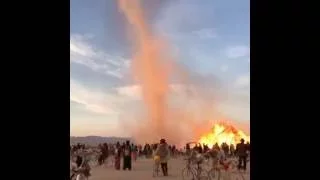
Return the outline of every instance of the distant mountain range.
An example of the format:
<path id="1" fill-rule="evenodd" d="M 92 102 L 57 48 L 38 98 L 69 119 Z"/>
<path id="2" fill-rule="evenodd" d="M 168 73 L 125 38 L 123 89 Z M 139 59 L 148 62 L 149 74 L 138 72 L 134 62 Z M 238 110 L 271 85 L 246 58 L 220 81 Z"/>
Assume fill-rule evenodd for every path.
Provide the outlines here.
<path id="1" fill-rule="evenodd" d="M 118 137 L 107 137 L 95 136 L 91 136 L 79 137 L 71 136 L 70 139 L 70 144 L 72 144 L 81 143 L 90 145 L 95 146 L 101 143 L 115 143 L 119 141 L 121 143 L 125 142 L 126 140 L 130 140 L 130 142 L 133 142 L 132 138 Z"/>

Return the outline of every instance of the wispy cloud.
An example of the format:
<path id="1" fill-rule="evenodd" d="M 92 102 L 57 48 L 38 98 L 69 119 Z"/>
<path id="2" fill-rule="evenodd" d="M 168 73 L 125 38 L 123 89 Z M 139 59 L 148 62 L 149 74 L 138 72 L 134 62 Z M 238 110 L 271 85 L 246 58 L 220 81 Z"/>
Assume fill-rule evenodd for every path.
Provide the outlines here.
<path id="1" fill-rule="evenodd" d="M 127 86 L 126 86 L 115 88 L 117 93 L 122 96 L 124 96 L 134 99 L 140 99 L 141 97 L 141 87 L 138 85 L 129 85 Z"/>
<path id="2" fill-rule="evenodd" d="M 232 59 L 248 56 L 250 53 L 250 48 L 248 46 L 242 45 L 238 45 L 240 46 L 232 46 L 227 48 L 226 51 L 226 56 L 231 59 Z"/>
<path id="3" fill-rule="evenodd" d="M 250 86 L 250 74 L 243 74 L 245 75 L 241 75 L 236 78 L 238 79 L 236 79 L 234 84 L 236 88 L 246 88 Z"/>
<path id="4" fill-rule="evenodd" d="M 83 65 L 99 73 L 101 73 L 118 78 L 122 78 L 122 72 L 129 66 L 128 60 L 120 56 L 112 55 L 106 53 L 102 50 L 91 45 L 89 39 L 93 37 L 84 36 L 78 34 L 74 35 L 71 35 L 70 42 L 70 62 Z"/>
<path id="5" fill-rule="evenodd" d="M 219 37 L 217 35 L 217 34 L 216 30 L 212 28 L 204 28 L 206 29 L 202 29 L 195 31 L 191 32 L 200 38 L 203 39 L 211 39 Z"/>
<path id="6" fill-rule="evenodd" d="M 114 106 L 114 102 L 118 102 L 119 100 L 116 96 L 86 87 L 77 81 L 71 79 L 70 82 L 70 100 L 77 103 L 81 104 L 87 110 L 94 113 L 103 114 L 114 114 L 118 112 L 115 105 Z"/>

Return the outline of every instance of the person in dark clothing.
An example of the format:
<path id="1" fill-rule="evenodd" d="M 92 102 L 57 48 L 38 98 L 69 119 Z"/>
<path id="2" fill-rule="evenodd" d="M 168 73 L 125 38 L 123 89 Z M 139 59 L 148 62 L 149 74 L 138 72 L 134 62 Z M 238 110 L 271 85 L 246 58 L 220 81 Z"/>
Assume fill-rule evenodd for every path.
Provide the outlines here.
<path id="1" fill-rule="evenodd" d="M 201 154 L 203 153 L 203 149 L 201 144 L 199 144 L 198 149 L 198 153 Z"/>
<path id="2" fill-rule="evenodd" d="M 223 150 L 226 156 L 229 156 L 229 145 L 225 143 L 224 143 L 222 147 Z"/>
<path id="3" fill-rule="evenodd" d="M 115 168 L 116 170 L 120 170 L 120 163 L 121 155 L 122 151 L 121 153 L 121 147 L 119 142 L 116 143 L 115 154 Z"/>
<path id="4" fill-rule="evenodd" d="M 104 157 L 103 161 L 105 162 L 107 159 L 109 155 L 109 148 L 107 143 L 104 143 L 103 148 L 103 153 L 102 151 L 103 155 L 103 159 Z"/>
<path id="5" fill-rule="evenodd" d="M 172 147 L 171 154 L 171 156 L 174 157 L 176 156 L 176 148 L 174 144 Z"/>
<path id="6" fill-rule="evenodd" d="M 203 153 L 207 153 L 208 149 L 207 145 L 205 144 L 203 144 Z"/>
<path id="7" fill-rule="evenodd" d="M 190 154 L 191 151 L 189 142 L 187 145 L 186 143 L 186 155 L 189 156 L 190 156 L 191 152 Z"/>
<path id="8" fill-rule="evenodd" d="M 146 157 L 147 155 L 147 144 L 145 144 L 143 149 L 143 153 Z"/>
<path id="9" fill-rule="evenodd" d="M 250 151 L 250 143 L 248 141 L 246 145 L 247 147 L 247 151 L 251 152 Z"/>
<path id="10" fill-rule="evenodd" d="M 132 157 L 135 162 L 137 159 L 138 151 L 138 147 L 136 144 L 134 147 L 133 145 L 133 148 Z"/>
<path id="11" fill-rule="evenodd" d="M 132 161 L 131 156 L 132 150 L 130 145 L 130 141 L 126 141 L 126 143 L 124 147 L 123 165 L 123 170 L 129 169 L 130 171 L 132 167 Z"/>
<path id="12" fill-rule="evenodd" d="M 241 168 L 245 170 L 246 171 L 247 155 L 247 146 L 248 145 L 244 144 L 244 139 L 241 139 L 241 143 L 237 144 L 236 149 L 236 153 L 239 159 L 238 164 L 238 170 L 242 169 Z"/>
<path id="13" fill-rule="evenodd" d="M 142 145 L 138 145 L 138 155 L 140 158 L 143 154 L 142 147 Z"/>
<path id="14" fill-rule="evenodd" d="M 235 154 L 235 148 L 233 144 L 231 144 L 230 147 L 230 154 L 232 158 Z"/>
<path id="15" fill-rule="evenodd" d="M 250 158 L 250 144 L 248 141 L 246 145 L 247 147 L 247 162 L 249 162 Z"/>
<path id="16" fill-rule="evenodd" d="M 199 150 L 198 145 L 199 144 L 196 144 L 193 148 L 194 151 L 198 152 L 198 148 Z"/>
<path id="17" fill-rule="evenodd" d="M 76 158 L 76 162 L 77 168 L 79 168 L 83 161 L 82 157 L 78 155 Z"/>
<path id="18" fill-rule="evenodd" d="M 98 163 L 99 165 L 103 165 L 105 161 L 106 158 L 105 155 L 106 157 L 105 146 L 101 144 L 99 144 L 99 148 L 100 152 L 98 159 Z"/>
<path id="19" fill-rule="evenodd" d="M 148 144 L 146 144 L 146 155 L 145 153 L 146 158 L 151 158 L 152 154 L 152 149 L 150 145 Z"/>

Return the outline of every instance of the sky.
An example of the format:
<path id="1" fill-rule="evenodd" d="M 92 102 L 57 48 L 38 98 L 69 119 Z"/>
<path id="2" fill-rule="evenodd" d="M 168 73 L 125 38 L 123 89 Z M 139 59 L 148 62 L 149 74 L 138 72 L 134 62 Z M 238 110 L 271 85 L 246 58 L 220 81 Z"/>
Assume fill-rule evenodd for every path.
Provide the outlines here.
<path id="1" fill-rule="evenodd" d="M 70 7 L 70 136 L 79 136 L 95 135 L 104 136 L 130 136 L 120 128 L 119 117 L 123 114 L 133 112 L 140 100 L 139 87 L 133 80 L 130 67 L 133 50 L 128 39 L 128 26 L 125 18 L 119 11 L 116 0 L 70 0 Z M 240 122 L 249 123 L 250 119 L 250 24 L 249 16 L 250 12 L 249 0 L 143 0 L 143 6 L 147 19 L 153 30 L 161 36 L 165 37 L 171 48 L 171 52 L 177 61 L 208 81 L 213 80 L 215 76 L 223 86 L 223 93 L 219 105 L 220 110 L 229 117 Z"/>

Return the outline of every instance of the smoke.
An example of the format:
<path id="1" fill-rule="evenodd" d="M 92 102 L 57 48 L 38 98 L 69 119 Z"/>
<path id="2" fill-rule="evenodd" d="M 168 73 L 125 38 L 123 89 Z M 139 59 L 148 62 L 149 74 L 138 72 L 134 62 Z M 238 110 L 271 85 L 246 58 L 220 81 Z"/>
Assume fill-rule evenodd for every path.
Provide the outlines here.
<path id="1" fill-rule="evenodd" d="M 122 114 L 120 118 L 123 128 L 131 134 L 136 141 L 141 143 L 150 142 L 156 142 L 161 138 L 166 138 L 168 142 L 177 144 L 188 141 L 193 141 L 200 137 L 203 132 L 207 132 L 212 126 L 215 120 L 219 120 L 225 118 L 215 107 L 218 100 L 220 88 L 219 81 L 215 78 L 211 78 L 210 83 L 200 76 L 193 73 L 185 67 L 178 64 L 172 58 L 169 46 L 165 40 L 154 33 L 145 18 L 139 0 L 118 0 L 118 4 L 121 11 L 125 16 L 129 24 L 130 35 L 136 52 L 133 56 L 132 61 L 132 70 L 133 78 L 140 87 L 142 96 L 143 104 L 136 113 Z M 176 81 L 174 84 L 173 79 Z"/>

